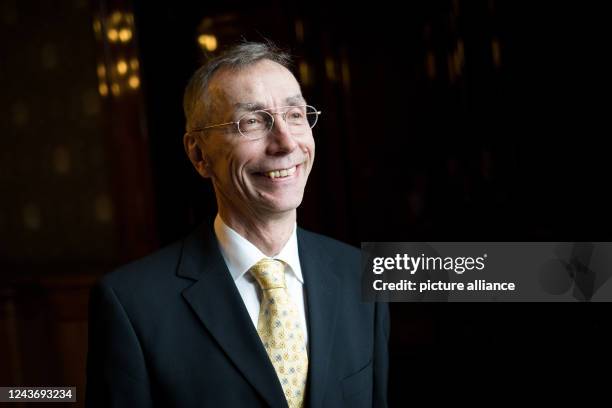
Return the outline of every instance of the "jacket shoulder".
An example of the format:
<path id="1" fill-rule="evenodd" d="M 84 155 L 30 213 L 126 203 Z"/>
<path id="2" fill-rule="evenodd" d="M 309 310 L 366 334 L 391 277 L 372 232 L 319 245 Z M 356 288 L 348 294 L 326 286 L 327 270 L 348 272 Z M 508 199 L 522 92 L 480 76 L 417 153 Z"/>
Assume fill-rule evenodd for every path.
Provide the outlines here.
<path id="1" fill-rule="evenodd" d="M 311 249 L 318 250 L 321 254 L 325 254 L 327 256 L 331 256 L 337 260 L 341 260 L 345 263 L 353 265 L 358 265 L 360 261 L 360 250 L 353 246 L 324 235 L 316 233 L 298 227 L 298 235 L 299 243 L 307 246 Z"/>
<path id="2" fill-rule="evenodd" d="M 352 253 L 354 255 L 359 255 L 359 249 L 349 244 L 342 242 L 330 237 L 317 233 L 298 227 L 298 233 L 305 241 L 312 242 L 318 242 L 322 246 L 339 251 L 348 253 Z"/>
<path id="3" fill-rule="evenodd" d="M 180 261 L 183 248 L 183 240 L 180 240 L 144 257 L 119 267 L 103 276 L 97 284 L 109 287 L 116 291 L 127 292 L 137 292 L 150 289 L 154 286 L 163 285 L 174 277 Z"/>

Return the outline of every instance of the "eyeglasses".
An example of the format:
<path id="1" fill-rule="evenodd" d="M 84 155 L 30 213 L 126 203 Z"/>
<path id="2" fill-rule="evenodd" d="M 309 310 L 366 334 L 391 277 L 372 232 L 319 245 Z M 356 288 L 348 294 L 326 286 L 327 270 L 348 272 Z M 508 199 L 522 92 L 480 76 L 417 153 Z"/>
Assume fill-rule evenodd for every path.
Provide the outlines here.
<path id="1" fill-rule="evenodd" d="M 238 132 L 247 139 L 252 140 L 256 140 L 265 137 L 270 132 L 274 125 L 275 120 L 274 115 L 280 114 L 287 125 L 290 133 L 295 136 L 301 135 L 316 125 L 319 116 L 322 112 L 309 105 L 303 105 L 299 106 L 289 106 L 277 108 L 285 110 L 273 111 L 270 109 L 259 110 L 247 113 L 240 117 L 239 121 L 212 125 L 199 128 L 192 129 L 191 132 L 196 132 L 218 127 L 233 125 L 237 125 Z"/>

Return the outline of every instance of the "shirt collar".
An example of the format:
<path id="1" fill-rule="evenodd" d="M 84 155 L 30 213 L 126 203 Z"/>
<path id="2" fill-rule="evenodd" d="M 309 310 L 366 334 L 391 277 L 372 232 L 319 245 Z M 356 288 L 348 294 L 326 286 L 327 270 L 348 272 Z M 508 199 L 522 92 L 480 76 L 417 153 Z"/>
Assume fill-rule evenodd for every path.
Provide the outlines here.
<path id="1" fill-rule="evenodd" d="M 231 228 L 222 220 L 218 213 L 214 222 L 214 229 L 220 248 L 222 254 L 234 281 L 241 277 L 256 263 L 263 258 L 269 258 L 254 245 Z M 277 255 L 272 257 L 287 263 L 297 279 L 303 284 L 303 278 L 299 260 L 299 256 L 296 229 L 297 224 L 295 224 L 293 231 L 285 245 Z"/>

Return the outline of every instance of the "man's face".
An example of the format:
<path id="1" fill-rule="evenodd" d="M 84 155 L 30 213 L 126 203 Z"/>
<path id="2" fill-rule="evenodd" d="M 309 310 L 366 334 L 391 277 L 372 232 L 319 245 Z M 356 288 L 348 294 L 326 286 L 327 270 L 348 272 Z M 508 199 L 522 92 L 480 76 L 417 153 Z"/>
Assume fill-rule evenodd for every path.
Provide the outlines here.
<path id="1" fill-rule="evenodd" d="M 234 125 L 210 129 L 202 138 L 203 156 L 207 163 L 204 176 L 211 178 L 214 186 L 221 212 L 226 211 L 254 217 L 282 215 L 295 210 L 301 203 L 305 186 L 314 161 L 315 145 L 311 128 L 301 135 L 292 135 L 281 114 L 274 114 L 274 126 L 268 135 L 258 140 L 249 140 L 241 136 Z M 209 94 L 213 102 L 213 108 L 209 125 L 238 121 L 244 114 L 257 109 L 269 109 L 273 112 L 282 107 L 305 104 L 299 85 L 294 76 L 285 67 L 269 60 L 263 60 L 241 71 L 224 70 L 216 73 L 209 86 Z M 286 176 L 270 177 L 269 172 L 279 171 Z"/>

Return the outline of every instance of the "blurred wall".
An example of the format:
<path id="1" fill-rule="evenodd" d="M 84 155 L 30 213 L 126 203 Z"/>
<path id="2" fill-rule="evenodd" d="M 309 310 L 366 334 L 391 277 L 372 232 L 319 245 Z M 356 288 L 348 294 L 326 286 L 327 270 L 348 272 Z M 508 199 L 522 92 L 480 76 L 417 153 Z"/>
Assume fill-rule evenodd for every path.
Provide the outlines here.
<path id="1" fill-rule="evenodd" d="M 212 189 L 191 167 L 183 152 L 182 92 L 191 73 L 208 58 L 240 39 L 256 41 L 269 37 L 295 55 L 295 71 L 309 102 L 324 112 L 315 130 L 317 159 L 299 215 L 300 225 L 356 245 L 362 241 L 477 240 L 609 240 L 612 223 L 607 182 L 611 167 L 604 141 L 608 133 L 607 105 L 597 99 L 608 95 L 603 26 L 597 11 L 573 2 L 569 6 L 495 1 L 420 1 L 398 6 L 390 2 L 371 4 L 312 2 L 148 2 L 64 0 L 52 2 L 4 0 L 0 14 L 0 385 L 76 385 L 82 402 L 85 368 L 88 289 L 101 274 L 177 239 L 216 212 Z M 405 383 L 421 388 L 450 382 L 427 382 L 440 369 L 455 379 L 467 365 L 481 369 L 481 380 L 498 369 L 488 356 L 503 349 L 514 368 L 537 367 L 524 373 L 528 379 L 540 372 L 561 376 L 567 349 L 596 350 L 610 340 L 605 310 L 556 309 L 530 306 L 434 305 L 392 304 L 391 401 L 395 406 L 406 403 Z"/>

